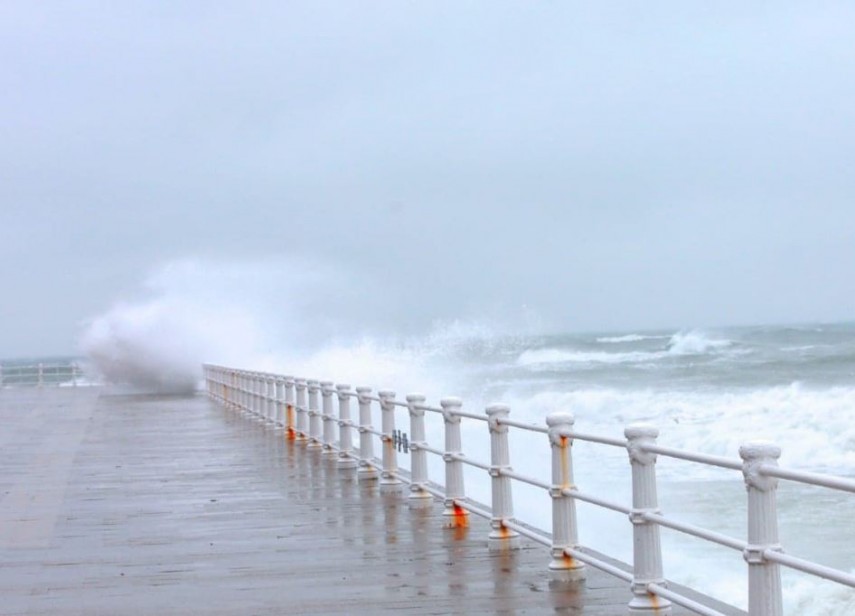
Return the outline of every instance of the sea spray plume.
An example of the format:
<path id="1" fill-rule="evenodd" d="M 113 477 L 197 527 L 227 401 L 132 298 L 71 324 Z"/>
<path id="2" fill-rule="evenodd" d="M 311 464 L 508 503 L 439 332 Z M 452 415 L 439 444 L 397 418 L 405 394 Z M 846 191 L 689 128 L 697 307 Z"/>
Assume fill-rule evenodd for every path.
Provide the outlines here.
<path id="1" fill-rule="evenodd" d="M 392 387 L 405 391 L 430 386 L 420 359 L 429 353 L 415 345 L 403 346 L 400 339 L 365 335 L 365 326 L 354 312 L 352 299 L 360 292 L 345 271 L 316 261 L 279 258 L 260 261 L 217 262 L 189 259 L 169 263 L 153 272 L 143 283 L 139 300 L 122 302 L 87 323 L 80 345 L 104 377 L 111 382 L 129 384 L 146 391 L 190 391 L 197 383 L 203 362 L 220 363 L 250 369 L 303 374 L 380 387 Z"/>
<path id="2" fill-rule="evenodd" d="M 427 334 L 396 335 L 396 323 L 386 320 L 380 334 L 367 334 L 378 319 L 361 303 L 365 294 L 362 280 L 341 268 L 303 259 L 279 258 L 256 261 L 221 262 L 190 259 L 172 262 L 154 271 L 143 283 L 138 301 L 123 301 L 88 323 L 80 345 L 103 375 L 112 382 L 129 383 L 144 390 L 191 390 L 205 361 L 251 369 L 310 376 L 407 392 L 419 390 L 437 395 L 461 395 L 461 370 L 449 366 L 477 362 L 499 355 L 508 336 L 496 334 L 513 329 L 503 322 L 479 320 L 436 321 Z"/>
<path id="3" fill-rule="evenodd" d="M 193 326 L 187 306 L 179 306 L 174 302 L 156 300 L 142 305 L 120 304 L 91 322 L 81 341 L 83 349 L 106 381 L 111 383 L 128 385 L 146 391 L 169 393 L 190 393 L 196 388 L 200 364 L 205 352 L 204 335 Z"/>
<path id="4" fill-rule="evenodd" d="M 86 324 L 79 344 L 107 382 L 129 385 L 138 390 L 161 392 L 191 392 L 197 386 L 203 361 L 211 361 L 262 369 L 287 362 L 272 349 L 293 348 L 293 343 L 285 333 L 286 327 L 296 321 L 295 313 L 282 298 L 291 292 L 297 295 L 305 279 L 295 273 L 293 268 L 274 263 L 238 263 L 220 264 L 186 260 L 169 264 L 157 270 L 144 281 L 141 300 L 121 302 Z M 283 281 L 274 286 L 272 280 Z"/>

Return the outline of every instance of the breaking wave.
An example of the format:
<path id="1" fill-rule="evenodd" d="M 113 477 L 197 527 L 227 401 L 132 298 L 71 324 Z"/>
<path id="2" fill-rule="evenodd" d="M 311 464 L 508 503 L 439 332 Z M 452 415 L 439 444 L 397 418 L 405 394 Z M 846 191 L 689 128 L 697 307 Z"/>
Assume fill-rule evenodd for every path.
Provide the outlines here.
<path id="1" fill-rule="evenodd" d="M 609 336 L 596 338 L 596 341 L 600 343 L 612 343 L 610 344 L 622 343 L 637 342 L 647 340 L 664 339 L 670 337 L 666 335 L 654 335 L 632 334 L 616 336 Z"/>
<path id="2" fill-rule="evenodd" d="M 595 363 L 610 364 L 642 362 L 659 359 L 665 356 L 666 352 L 648 352 L 640 351 L 617 353 L 594 351 L 572 351 L 560 349 L 549 348 L 524 351 L 517 359 L 517 365 L 531 367 L 548 364 L 579 363 Z"/>
<path id="3" fill-rule="evenodd" d="M 707 353 L 728 347 L 734 344 L 729 340 L 723 340 L 711 338 L 702 332 L 697 330 L 675 333 L 670 339 L 667 346 L 669 353 L 673 355 L 695 355 Z"/>

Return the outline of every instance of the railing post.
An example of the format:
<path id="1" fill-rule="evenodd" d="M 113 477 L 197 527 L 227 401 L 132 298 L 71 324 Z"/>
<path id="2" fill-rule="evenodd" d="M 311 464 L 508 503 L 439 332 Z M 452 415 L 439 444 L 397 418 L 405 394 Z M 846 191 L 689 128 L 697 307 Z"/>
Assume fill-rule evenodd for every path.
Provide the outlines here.
<path id="1" fill-rule="evenodd" d="M 381 488 L 391 489 L 400 487 L 403 483 L 397 476 L 397 456 L 393 436 L 395 429 L 394 401 L 396 395 L 394 391 L 385 390 L 377 392 L 381 402 L 382 442 L 383 446 L 382 457 Z"/>
<path id="2" fill-rule="evenodd" d="M 333 405 L 334 383 L 330 381 L 321 381 L 322 405 L 323 439 L 324 456 L 337 458 L 338 453 L 335 449 L 335 418 L 333 414 Z"/>
<path id="3" fill-rule="evenodd" d="M 255 413 L 256 400 L 255 385 L 255 375 L 250 372 L 247 375 L 247 412 L 251 415 Z"/>
<path id="4" fill-rule="evenodd" d="M 308 447 L 313 449 L 321 447 L 321 422 L 318 398 L 320 388 L 318 380 L 307 380 L 308 394 L 309 439 Z"/>
<path id="5" fill-rule="evenodd" d="M 260 392 L 261 386 L 261 380 L 260 376 L 257 372 L 252 374 L 252 413 L 257 417 L 261 417 L 261 412 L 262 404 Z"/>
<path id="6" fill-rule="evenodd" d="M 290 441 L 296 439 L 296 421 L 294 405 L 294 389 L 295 381 L 292 376 L 285 376 L 284 380 L 285 384 L 285 415 L 284 420 L 285 424 L 286 436 Z"/>
<path id="7" fill-rule="evenodd" d="M 410 428 L 411 476 L 410 493 L 408 500 L 411 508 L 423 508 L 430 507 L 433 502 L 433 496 L 423 488 L 428 481 L 427 452 L 421 447 L 425 444 L 425 408 L 418 408 L 425 403 L 426 397 L 421 394 L 410 394 L 406 397 L 410 419 Z"/>
<path id="8" fill-rule="evenodd" d="M 765 558 L 765 552 L 782 549 L 779 543 L 776 496 L 778 479 L 763 474 L 762 466 L 777 466 L 781 451 L 779 447 L 767 441 L 753 441 L 742 445 L 738 451 L 743 461 L 743 471 L 748 497 L 748 545 L 744 552 L 744 558 L 748 564 L 749 616 L 779 616 L 783 613 L 780 568 L 777 563 L 769 561 Z"/>
<path id="9" fill-rule="evenodd" d="M 339 447 L 337 467 L 341 469 L 351 469 L 356 467 L 357 463 L 353 456 L 353 446 L 351 426 L 350 407 L 350 385 L 344 384 L 339 384 L 335 387 L 338 393 L 339 405 Z"/>
<path id="10" fill-rule="evenodd" d="M 633 597 L 628 606 L 628 613 L 634 615 L 671 614 L 671 603 L 666 599 L 657 596 L 649 591 L 648 586 L 652 583 L 659 585 L 665 585 L 662 561 L 659 525 L 644 518 L 646 513 L 659 513 L 655 466 L 657 455 L 645 449 L 645 445 L 655 445 L 659 432 L 655 426 L 639 423 L 631 425 L 624 429 L 632 471 L 632 479 L 633 507 L 629 517 L 633 525 L 633 580 L 631 586 Z"/>
<path id="11" fill-rule="evenodd" d="M 462 443 L 460 426 L 461 417 L 455 413 L 462 407 L 462 402 L 459 398 L 449 397 L 441 400 L 441 405 L 444 422 L 445 434 L 445 439 L 443 459 L 445 463 L 445 480 L 446 486 L 443 515 L 445 521 L 443 525 L 446 528 L 464 528 L 469 526 L 469 513 L 454 501 L 465 499 L 464 480 L 462 463 L 458 457 L 461 453 Z"/>
<path id="12" fill-rule="evenodd" d="M 244 376 L 245 396 L 245 410 L 247 414 L 252 414 L 253 410 L 253 402 L 254 396 L 252 388 L 253 382 L 253 378 L 251 372 L 245 372 Z"/>
<path id="13" fill-rule="evenodd" d="M 216 376 L 217 374 L 224 384 L 224 386 L 228 391 L 228 400 L 224 404 L 225 408 L 229 408 L 233 405 L 234 391 L 231 385 L 231 371 L 225 369 L 213 368 L 212 373 Z"/>
<path id="14" fill-rule="evenodd" d="M 263 384 L 261 374 L 256 372 L 254 376 L 254 396 L 255 400 L 254 409 L 254 413 L 258 419 L 263 417 L 263 405 L 262 390 Z"/>
<path id="15" fill-rule="evenodd" d="M 254 381 L 252 373 L 246 371 L 245 376 L 245 391 L 246 395 L 245 406 L 245 411 L 249 414 L 253 414 L 254 400 L 254 396 L 253 387 Z"/>
<path id="16" fill-rule="evenodd" d="M 508 417 L 510 410 L 507 405 L 498 404 L 488 406 L 486 411 L 491 439 L 491 467 L 489 473 L 491 477 L 492 491 L 492 507 L 491 530 L 488 536 L 488 546 L 490 550 L 517 549 L 520 543 L 519 534 L 506 526 L 505 521 L 513 518 L 513 503 L 510 479 L 501 472 L 510 469 L 508 433 L 508 427 L 502 424 L 500 420 Z"/>
<path id="17" fill-rule="evenodd" d="M 371 401 L 369 397 L 372 390 L 368 387 L 357 387 L 356 391 L 358 395 L 359 414 L 360 451 L 359 455 L 358 478 L 361 480 L 370 480 L 377 479 L 378 475 L 376 470 L 369 462 L 373 460 L 374 456 L 373 451 L 371 405 Z"/>
<path id="18" fill-rule="evenodd" d="M 276 428 L 284 426 L 284 377 L 277 376 L 275 377 L 274 394 L 274 414 L 273 423 Z"/>
<path id="19" fill-rule="evenodd" d="M 585 578 L 584 564 L 567 554 L 566 550 L 578 546 L 578 532 L 575 499 L 564 494 L 564 490 L 575 490 L 572 460 L 572 440 L 571 436 L 575 420 L 573 414 L 557 412 L 549 415 L 546 420 L 549 431 L 549 439 L 552 451 L 552 486 L 550 493 L 552 500 L 552 518 L 553 540 L 551 552 L 552 558 L 549 568 L 555 578 L 566 581 L 577 581 Z"/>
<path id="20" fill-rule="evenodd" d="M 305 379 L 295 379 L 296 395 L 297 422 L 296 427 L 296 440 L 303 442 L 307 440 L 308 434 L 308 414 L 306 404 L 306 397 L 307 383 Z"/>
<path id="21" fill-rule="evenodd" d="M 265 420 L 269 423 L 275 423 L 276 395 L 276 381 L 274 376 L 269 375 L 265 377 L 266 386 L 265 389 Z"/>
<path id="22" fill-rule="evenodd" d="M 266 418 L 268 423 L 273 423 L 275 426 L 275 419 L 277 403 L 276 400 L 276 379 L 272 374 L 266 377 L 267 385 L 266 391 L 267 403 L 267 407 Z"/>
<path id="23" fill-rule="evenodd" d="M 258 419 L 263 420 L 264 418 L 264 389 L 265 385 L 263 376 L 259 373 L 256 373 L 255 378 L 255 414 Z"/>
<path id="24" fill-rule="evenodd" d="M 267 423 L 270 419 L 271 398 L 270 393 L 270 384 L 271 378 L 265 374 L 261 374 L 261 386 L 260 390 L 261 394 L 261 418 L 263 422 Z"/>

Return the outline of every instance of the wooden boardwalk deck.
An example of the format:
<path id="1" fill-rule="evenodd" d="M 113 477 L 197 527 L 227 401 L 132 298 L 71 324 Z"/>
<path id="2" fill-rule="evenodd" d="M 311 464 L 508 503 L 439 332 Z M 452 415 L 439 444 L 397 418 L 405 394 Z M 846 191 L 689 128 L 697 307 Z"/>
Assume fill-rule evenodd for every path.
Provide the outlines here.
<path id="1" fill-rule="evenodd" d="M 374 482 L 356 482 L 355 473 L 337 470 L 332 461 L 283 438 L 283 434 L 201 397 L 111 396 L 92 388 L 0 391 L 0 598 L 1 614 L 360 614 L 395 610 L 413 614 L 484 613 L 561 613 L 614 616 L 625 613 L 630 595 L 625 583 L 591 569 L 585 584 L 553 583 L 544 569 L 549 557 L 545 548 L 524 542 L 521 550 L 508 554 L 489 553 L 486 547 L 487 524 L 476 518 L 468 530 L 441 530 L 440 505 L 428 510 L 410 510 L 401 495 L 381 494 Z"/>

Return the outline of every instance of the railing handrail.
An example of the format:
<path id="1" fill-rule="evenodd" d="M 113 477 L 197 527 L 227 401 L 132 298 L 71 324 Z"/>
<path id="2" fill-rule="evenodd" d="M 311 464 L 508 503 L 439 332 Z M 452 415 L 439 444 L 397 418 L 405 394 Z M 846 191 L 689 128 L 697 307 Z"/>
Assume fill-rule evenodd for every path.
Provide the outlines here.
<path id="1" fill-rule="evenodd" d="M 70 382 L 73 386 L 77 386 L 79 378 L 83 376 L 83 371 L 77 362 L 59 363 L 40 362 L 36 363 L 23 363 L 12 361 L 10 362 L 0 362 L 0 388 L 12 386 L 12 387 L 31 386 L 37 387 L 56 386 Z M 57 378 L 65 378 L 65 381 L 58 381 Z"/>
<path id="2" fill-rule="evenodd" d="M 371 443 L 362 439 L 359 452 L 339 451 L 339 455 L 359 461 L 361 472 L 380 472 L 385 483 L 410 483 L 411 499 L 437 496 L 445 499 L 447 517 L 460 517 L 459 509 L 491 520 L 490 545 L 512 547 L 519 533 L 552 547 L 553 559 L 550 570 L 582 577 L 581 565 L 567 566 L 566 556 L 615 575 L 619 569 L 579 552 L 574 503 L 578 500 L 628 515 L 632 522 L 636 548 L 650 551 L 659 550 L 659 526 L 742 552 L 749 569 L 749 615 L 754 616 L 778 616 L 782 613 L 779 564 L 855 588 L 855 575 L 784 553 L 777 541 L 777 519 L 769 518 L 778 478 L 855 493 L 855 481 L 831 475 L 782 468 L 777 465 L 780 449 L 766 442 L 749 443 L 740 448 L 740 460 L 657 445 L 658 430 L 646 424 L 634 424 L 626 429 L 624 439 L 575 431 L 572 414 L 554 413 L 547 418 L 547 426 L 508 419 L 508 407 L 493 404 L 484 415 L 461 410 L 459 399 L 444 399 L 440 407 L 426 405 L 421 394 L 411 394 L 406 402 L 395 400 L 393 392 L 381 390 L 373 396 L 368 388 L 357 388 L 357 393 L 342 392 L 340 400 L 356 397 L 360 404 L 360 422 L 338 421 L 342 434 L 356 425 L 361 437 L 379 436 L 384 453 L 383 461 L 375 460 Z M 655 460 L 658 455 L 742 472 L 748 491 L 749 529 L 747 541 L 664 516 L 658 509 L 655 493 Z M 633 469 L 633 506 L 625 506 L 578 490 L 573 481 L 570 449 L 573 439 L 628 449 Z M 284 391 L 258 395 L 258 379 L 283 378 L 207 364 L 203 367 L 211 396 L 255 415 L 269 413 L 269 405 L 283 404 L 305 413 L 305 403 L 295 405 L 286 377 Z M 652 603 L 664 614 L 670 601 L 709 615 L 721 613 L 665 588 L 660 555 L 636 561 L 635 574 L 619 573 L 618 577 L 632 582 L 633 597 L 630 607 L 634 614 Z M 509 427 L 548 435 L 553 449 L 553 474 L 551 482 L 514 472 L 509 465 L 507 441 Z M 553 532 L 540 534 L 514 519 L 509 480 L 519 481 L 545 490 L 553 497 Z M 393 451 L 394 408 L 408 408 L 412 430 L 413 473 L 408 476 L 400 472 L 389 450 Z M 470 459 L 461 449 L 459 424 L 462 418 L 487 423 L 491 434 L 491 462 Z M 489 509 L 464 497 L 461 463 L 487 471 L 493 480 L 493 505 Z M 447 442 L 443 450 L 424 441 L 423 414 L 427 411 L 444 415 Z M 442 457 L 446 464 L 446 485 L 442 491 L 429 481 L 423 455 L 428 453 Z M 379 430 L 370 425 L 370 415 L 365 412 L 373 401 L 380 404 L 385 427 Z M 319 437 L 313 434 L 302 434 L 311 440 Z M 334 441 L 323 445 L 336 450 Z"/>

